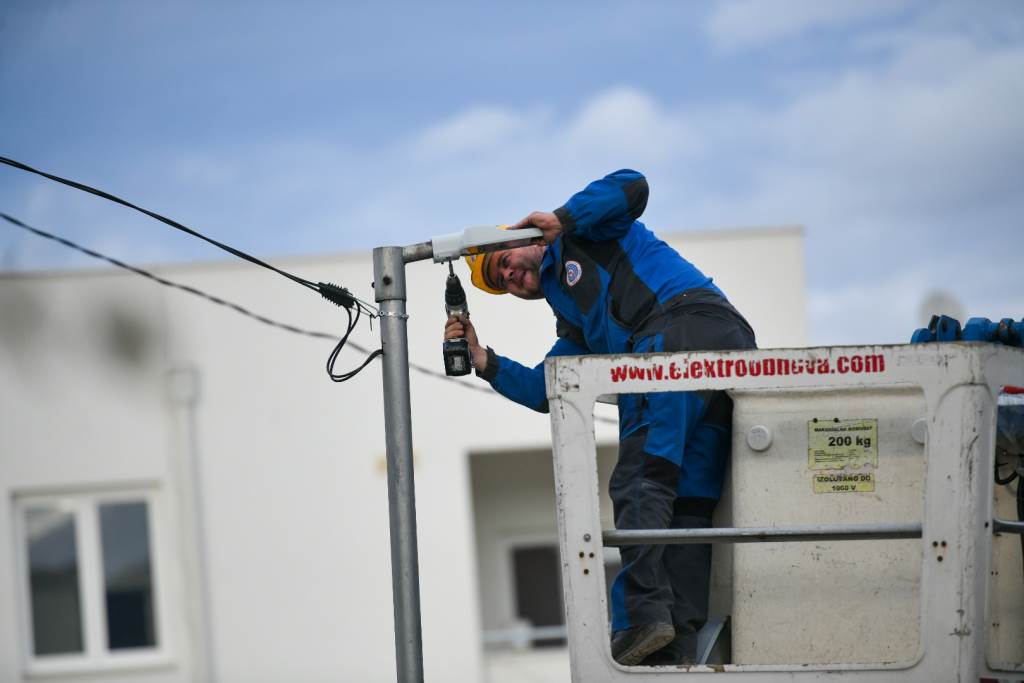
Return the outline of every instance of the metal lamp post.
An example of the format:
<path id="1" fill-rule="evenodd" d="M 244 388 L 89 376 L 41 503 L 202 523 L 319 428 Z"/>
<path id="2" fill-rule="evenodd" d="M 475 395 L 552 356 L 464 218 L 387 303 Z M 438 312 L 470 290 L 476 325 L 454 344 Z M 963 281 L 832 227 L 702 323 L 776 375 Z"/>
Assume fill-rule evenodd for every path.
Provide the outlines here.
<path id="1" fill-rule="evenodd" d="M 405 264 L 432 258 L 438 263 L 458 258 L 462 255 L 532 244 L 543 237 L 540 230 L 529 228 L 510 233 L 493 226 L 482 226 L 405 247 L 377 247 L 373 252 L 375 302 L 379 303 L 382 350 L 386 450 L 397 677 L 398 683 L 419 683 L 424 680 L 422 649 L 412 436 L 406 300 Z"/>

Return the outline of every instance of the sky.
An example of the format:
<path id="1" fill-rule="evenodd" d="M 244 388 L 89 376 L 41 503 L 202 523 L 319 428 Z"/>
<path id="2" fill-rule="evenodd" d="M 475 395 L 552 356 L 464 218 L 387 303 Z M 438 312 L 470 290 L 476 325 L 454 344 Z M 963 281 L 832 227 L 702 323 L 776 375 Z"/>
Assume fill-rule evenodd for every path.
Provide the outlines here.
<path id="1" fill-rule="evenodd" d="M 5 0 L 0 9 L 0 155 L 107 190 L 265 259 L 319 253 L 368 252 L 377 245 L 415 243 L 472 225 L 513 222 L 533 210 L 552 210 L 591 180 L 624 166 L 645 172 L 652 190 L 644 222 L 657 232 L 800 224 L 805 230 L 809 341 L 813 344 L 904 343 L 921 320 L 923 300 L 941 293 L 951 311 L 968 316 L 1024 318 L 1024 187 L 1024 1 L 911 0 L 511 3 L 178 2 Z M 10 168 L 0 166 L 0 211 L 137 265 L 223 259 L 221 252 L 134 212 Z M 2 224 L 0 228 L 0 270 L 91 268 L 89 259 Z"/>

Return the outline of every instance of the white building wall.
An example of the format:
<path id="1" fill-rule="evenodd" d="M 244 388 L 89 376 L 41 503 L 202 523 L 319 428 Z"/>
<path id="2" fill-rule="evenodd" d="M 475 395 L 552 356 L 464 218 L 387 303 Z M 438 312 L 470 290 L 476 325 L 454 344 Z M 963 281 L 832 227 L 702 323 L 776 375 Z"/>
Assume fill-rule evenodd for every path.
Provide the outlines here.
<path id="1" fill-rule="evenodd" d="M 164 662 L 99 676 L 96 680 L 177 681 L 200 679 L 210 671 L 221 681 L 337 680 L 388 681 L 395 677 L 380 369 L 374 362 L 352 381 L 336 386 L 325 378 L 324 364 L 332 344 L 277 331 L 183 293 L 159 287 L 128 273 L 104 271 L 2 277 L 0 281 L 0 497 L 0 682 L 24 680 L 27 632 L 20 615 L 12 505 L 20 495 L 135 485 L 152 486 L 160 500 L 160 581 L 164 582 L 168 648 Z M 549 419 L 498 397 L 413 372 L 412 391 L 425 666 L 429 680 L 480 681 L 484 670 L 468 454 L 482 451 L 550 448 Z M 761 346 L 802 346 L 806 339 L 802 233 L 796 228 L 681 235 L 671 241 L 714 278 L 754 326 Z M 235 262 L 161 269 L 161 274 L 301 327 L 341 333 L 346 315 L 316 296 L 263 270 Z M 470 307 L 483 342 L 525 362 L 539 362 L 553 339 L 553 319 L 547 305 L 470 291 Z M 410 361 L 439 370 L 444 270 L 428 262 L 408 266 Z M 372 269 L 369 256 L 290 259 L 279 265 L 308 279 L 338 282 L 370 301 Z M 106 340 L 112 306 L 149 331 L 141 363 L 119 361 Z M 192 372 L 197 382 L 193 420 L 180 382 L 169 387 L 167 372 Z M 378 333 L 361 324 L 351 341 L 376 349 Z M 364 355 L 345 349 L 338 367 L 354 368 Z M 614 427 L 602 425 L 599 440 L 614 443 Z"/>
<path id="2" fill-rule="evenodd" d="M 183 680 L 197 659 L 188 638 L 189 594 L 183 582 L 183 545 L 175 497 L 180 489 L 172 469 L 172 427 L 164 400 L 162 367 L 166 364 L 165 321 L 162 293 L 151 287 L 128 287 L 122 274 L 106 274 L 4 279 L 0 285 L 0 310 L 4 322 L 0 355 L 0 413 L 3 425 L 0 453 L 0 488 L 4 503 L 0 508 L 0 606 L 0 681 L 21 681 L 28 644 L 28 628 L 18 604 L 23 600 L 17 561 L 22 550 L 14 536 L 13 504 L 16 496 L 47 494 L 85 494 L 129 488 L 153 491 L 156 505 L 152 513 L 161 533 L 156 537 L 157 589 L 166 604 L 180 605 L 159 622 L 166 645 L 161 657 L 148 665 L 147 681 Z M 148 340 L 144 354 L 132 357 L 131 330 Z M 110 680 L 107 673 L 86 665 L 79 680 Z M 130 339 L 111 344 L 117 329 Z M 136 327 L 122 327 L 130 319 Z M 18 330 L 8 323 L 18 321 Z"/>

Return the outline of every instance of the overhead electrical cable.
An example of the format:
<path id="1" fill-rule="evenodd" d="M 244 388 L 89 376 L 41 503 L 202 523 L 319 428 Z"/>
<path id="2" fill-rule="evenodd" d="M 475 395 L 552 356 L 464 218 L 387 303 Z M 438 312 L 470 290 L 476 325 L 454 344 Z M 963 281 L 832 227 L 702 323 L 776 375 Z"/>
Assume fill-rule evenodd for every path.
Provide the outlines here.
<path id="1" fill-rule="evenodd" d="M 209 237 L 178 222 L 99 189 L 36 169 L 21 162 L 0 155 L 0 163 L 37 175 L 130 208 L 186 233 L 199 238 L 241 259 L 268 269 L 320 294 L 329 301 L 345 309 L 349 321 L 346 331 L 328 358 L 327 369 L 329 377 L 336 382 L 344 382 L 353 377 L 374 359 L 383 354 L 383 349 L 370 350 L 347 340 L 363 313 L 371 318 L 379 317 L 379 311 L 373 306 L 353 296 L 347 288 L 331 283 L 310 281 L 278 268 L 242 251 Z M 5 213 L 0 212 L 0 217 L 18 227 L 93 257 L 130 271 L 166 286 L 182 290 L 228 308 L 267 325 L 290 332 L 316 338 L 335 339 L 336 335 L 306 330 L 259 315 L 241 306 L 189 286 L 172 282 L 154 274 L 77 244 L 67 239 L 28 225 Z M 359 352 L 369 354 L 362 364 L 352 371 L 337 373 L 333 369 L 341 350 L 347 344 Z M 459 381 L 425 367 L 410 363 L 409 367 L 417 372 L 448 381 L 454 381 L 460 386 L 474 390 L 492 393 L 487 389 Z M 618 422 L 607 417 L 595 416 L 595 420 L 605 422 Z M 352 308 L 357 311 L 353 317 Z"/>
<path id="2" fill-rule="evenodd" d="M 270 319 L 249 310 L 242 306 L 190 286 L 168 280 L 158 275 L 78 244 L 68 239 L 31 226 L 1 211 L 0 217 L 18 227 L 42 237 L 56 242 L 94 258 L 104 261 L 152 280 L 162 285 L 181 290 L 208 300 L 216 304 L 230 308 L 241 314 L 265 324 L 299 334 L 316 338 L 336 340 L 338 335 L 308 330 Z M 352 342 L 352 348 L 361 352 L 369 352 L 369 350 Z"/>
<path id="3" fill-rule="evenodd" d="M 316 283 L 294 275 L 278 268 L 244 252 L 205 235 L 178 222 L 104 191 L 90 186 L 33 168 L 21 162 L 0 156 L 0 162 L 21 170 L 29 172 L 65 185 L 100 197 L 140 212 L 174 228 L 201 239 L 235 256 L 278 273 L 291 280 L 303 286 L 316 290 L 318 289 Z"/>
<path id="4" fill-rule="evenodd" d="M 223 243 L 162 215 L 134 204 L 114 195 L 87 185 L 36 169 L 21 162 L 0 156 L 0 163 L 34 174 L 133 209 L 174 228 L 201 239 L 239 258 L 277 273 L 302 286 L 317 292 L 324 298 L 338 306 L 344 308 L 348 314 L 349 324 L 348 330 L 339 343 L 338 350 L 345 344 L 353 328 L 362 313 L 368 314 L 371 320 L 380 313 L 375 307 L 353 296 L 347 288 L 329 282 L 314 282 L 285 271 L 247 253 Z M 372 352 L 367 360 L 353 372 L 337 374 L 332 370 L 338 354 L 332 354 L 328 361 L 328 373 L 333 381 L 345 381 L 353 376 L 375 357 L 381 355 L 382 350 Z M 357 311 L 355 318 L 351 315 L 353 306 Z"/>
<path id="5" fill-rule="evenodd" d="M 144 269 L 134 266 L 81 245 L 71 240 L 29 225 L 1 211 L 0 218 L 19 228 L 77 251 L 96 259 L 101 260 L 151 280 L 161 285 L 183 291 L 218 305 L 226 307 L 236 312 L 266 325 L 292 333 L 313 338 L 334 341 L 338 335 L 324 332 L 305 329 L 260 315 L 242 306 L 194 287 L 169 280 Z M 486 388 L 453 379 L 441 373 L 420 365 L 410 363 L 410 368 L 422 374 L 444 380 L 454 382 L 461 387 L 490 394 L 492 392 Z M 346 334 L 343 340 L 349 347 L 361 353 L 372 354 L 359 368 L 363 367 L 379 354 L 380 350 L 372 352 L 368 348 L 348 340 Z M 332 351 L 331 358 L 336 359 L 341 348 L 340 344 Z M 353 373 L 341 373 L 338 377 Z"/>

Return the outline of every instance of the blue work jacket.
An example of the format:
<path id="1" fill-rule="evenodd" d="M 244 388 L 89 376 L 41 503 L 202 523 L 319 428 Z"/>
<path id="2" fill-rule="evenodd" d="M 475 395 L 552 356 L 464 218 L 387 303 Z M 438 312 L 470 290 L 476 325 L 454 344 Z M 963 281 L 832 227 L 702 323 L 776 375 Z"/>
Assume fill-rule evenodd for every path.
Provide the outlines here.
<path id="1" fill-rule="evenodd" d="M 593 182 L 555 211 L 564 229 L 558 238 L 546 248 L 540 271 L 540 282 L 545 298 L 555 313 L 557 340 L 545 356 L 629 353 L 646 326 L 691 293 L 725 302 L 725 297 L 710 279 L 637 220 L 646 207 L 649 187 L 643 174 L 625 168 Z M 539 412 L 548 412 L 542 362 L 531 368 L 490 351 L 487 369 L 481 374 L 501 395 Z M 620 422 L 636 426 L 631 419 Z"/>

